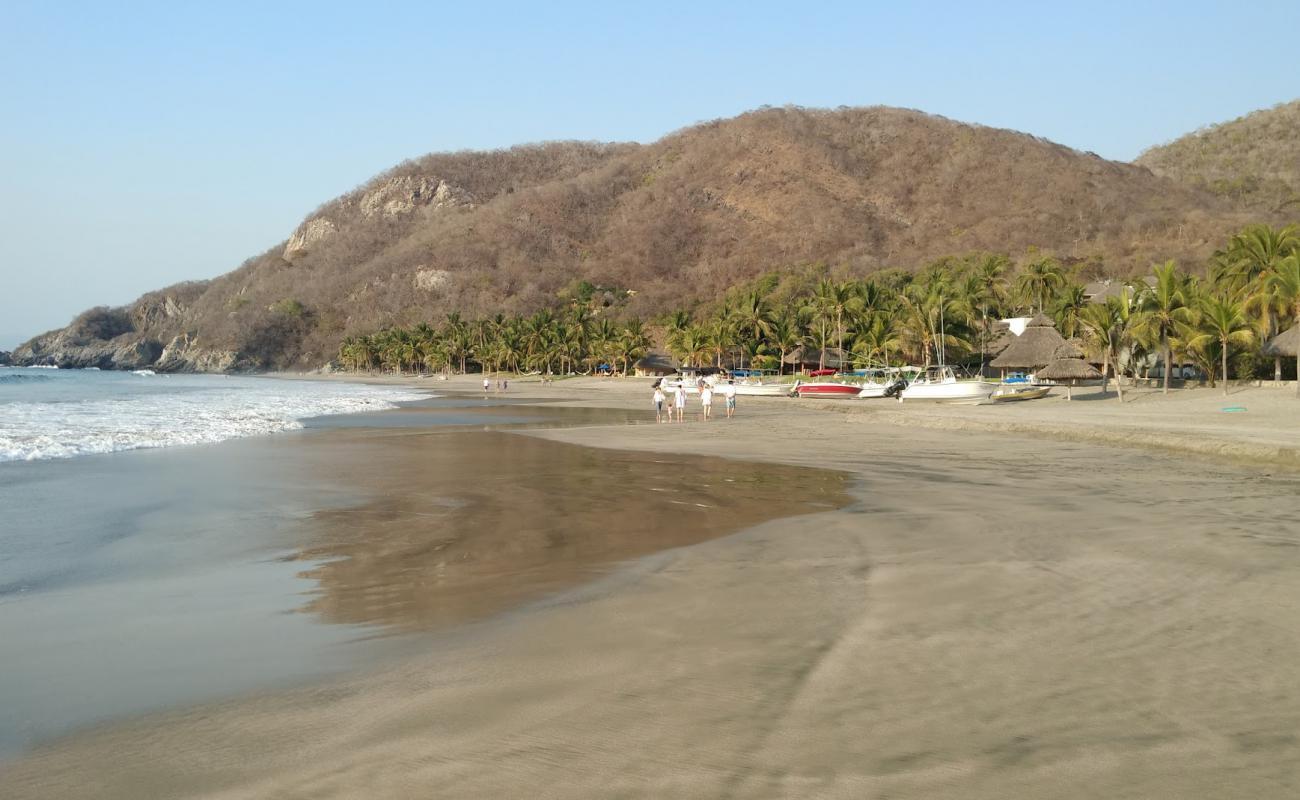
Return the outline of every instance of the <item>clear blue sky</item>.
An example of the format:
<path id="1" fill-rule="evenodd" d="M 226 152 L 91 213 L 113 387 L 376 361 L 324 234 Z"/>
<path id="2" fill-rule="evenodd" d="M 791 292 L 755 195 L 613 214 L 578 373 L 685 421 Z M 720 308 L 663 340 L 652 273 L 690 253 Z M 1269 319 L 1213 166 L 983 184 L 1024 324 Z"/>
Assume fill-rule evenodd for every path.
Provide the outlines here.
<path id="1" fill-rule="evenodd" d="M 1044 1 L 977 8 L 968 3 L 433 3 L 30 3 L 4 0 L 0 13 L 0 348 L 67 321 L 86 306 L 127 303 L 144 291 L 184 279 L 216 276 L 284 238 L 312 208 L 403 159 L 428 152 L 567 138 L 650 141 L 679 127 L 768 104 L 905 106 L 988 125 L 1018 129 L 1124 161 L 1192 129 L 1300 96 L 1300 64 L 1294 53 L 1300 3 L 1089 3 L 1072 11 Z"/>

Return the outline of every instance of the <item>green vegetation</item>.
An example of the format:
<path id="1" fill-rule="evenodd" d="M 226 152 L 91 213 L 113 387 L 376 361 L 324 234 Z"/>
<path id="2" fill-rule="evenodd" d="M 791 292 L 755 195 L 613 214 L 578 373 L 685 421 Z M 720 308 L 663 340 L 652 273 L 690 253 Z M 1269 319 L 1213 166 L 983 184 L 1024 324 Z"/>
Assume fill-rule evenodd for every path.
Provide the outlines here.
<path id="1" fill-rule="evenodd" d="M 835 279 L 825 264 L 767 274 L 709 304 L 664 314 L 652 331 L 634 316 L 619 321 L 589 308 L 592 292 L 575 292 L 567 310 L 468 321 L 453 313 L 440 324 L 391 329 L 344 341 L 338 360 L 349 369 L 493 371 L 505 369 L 560 374 L 593 371 L 603 364 L 625 375 L 656 339 L 683 364 L 786 369 L 787 357 L 799 348 L 811 349 L 822 367 L 829 352 L 856 366 L 946 363 L 980 367 L 993 355 L 997 319 L 1047 311 L 1064 335 L 1081 340 L 1102 365 L 1105 377 L 1145 376 L 1155 354 L 1161 364 L 1195 363 L 1209 378 L 1248 377 L 1261 362 L 1256 345 L 1300 320 L 1300 235 L 1295 227 L 1275 229 L 1254 225 L 1235 236 L 1216 254 L 1210 276 L 1203 279 L 1184 273 L 1173 260 L 1153 266 L 1151 279 L 1131 281 L 1102 301 L 1090 301 L 1079 278 L 1086 265 L 1069 266 L 1034 253 L 1018 266 L 1005 256 L 983 253 L 932 261 L 914 274 L 883 272 L 867 279 Z M 1170 369 L 1162 369 L 1167 393 Z"/>
<path id="2" fill-rule="evenodd" d="M 647 352 L 651 342 L 640 321 L 634 318 L 617 325 L 607 318 L 593 319 L 585 308 L 575 305 L 559 316 L 547 310 L 525 317 L 466 320 L 452 313 L 437 327 L 422 323 L 411 328 L 390 328 L 372 335 L 347 338 L 339 348 L 339 362 L 352 371 L 380 369 L 397 373 L 412 371 L 467 371 L 471 363 L 486 373 L 504 370 L 565 375 L 575 372 L 591 372 L 605 365 L 626 373 Z"/>

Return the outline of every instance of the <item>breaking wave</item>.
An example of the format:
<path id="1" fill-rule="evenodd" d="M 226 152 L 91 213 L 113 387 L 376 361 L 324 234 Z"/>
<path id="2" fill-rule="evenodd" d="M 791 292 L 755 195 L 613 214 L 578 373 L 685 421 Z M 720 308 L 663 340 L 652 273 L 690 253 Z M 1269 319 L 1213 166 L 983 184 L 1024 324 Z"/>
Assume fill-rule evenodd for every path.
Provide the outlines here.
<path id="1" fill-rule="evenodd" d="M 39 402 L 25 402 L 21 395 L 0 404 L 0 462 L 65 458 L 127 450 L 210 443 L 301 428 L 304 418 L 392 409 L 400 402 L 421 399 L 427 394 L 404 389 L 360 385 L 278 381 L 270 379 L 242 379 L 221 384 L 222 378 L 188 378 L 178 387 L 170 381 L 148 382 L 168 388 L 147 393 L 116 395 L 90 387 L 81 397 L 52 396 Z M 28 377 L 5 374 L 0 379 L 11 384 Z"/>

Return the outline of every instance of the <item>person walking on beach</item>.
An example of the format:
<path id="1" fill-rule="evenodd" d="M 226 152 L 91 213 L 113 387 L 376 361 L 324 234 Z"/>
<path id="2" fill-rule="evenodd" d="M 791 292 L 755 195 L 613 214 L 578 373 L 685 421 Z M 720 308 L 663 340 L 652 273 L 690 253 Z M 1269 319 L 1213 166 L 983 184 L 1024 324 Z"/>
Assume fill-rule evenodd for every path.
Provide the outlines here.
<path id="1" fill-rule="evenodd" d="M 663 406 L 666 396 L 658 384 L 654 387 L 653 400 L 656 411 L 657 423 L 664 423 L 663 414 Z"/>
<path id="2" fill-rule="evenodd" d="M 729 380 L 723 391 L 725 400 L 726 418 L 730 419 L 734 416 L 736 405 L 737 390 L 733 380 Z"/>
<path id="3" fill-rule="evenodd" d="M 712 387 L 708 384 L 702 384 L 699 390 L 702 409 L 702 418 L 707 421 L 711 418 L 711 410 L 713 391 Z"/>
<path id="4" fill-rule="evenodd" d="M 489 393 L 490 389 L 490 379 L 485 377 L 483 380 L 483 389 L 485 396 Z"/>
<path id="5" fill-rule="evenodd" d="M 678 422 L 684 421 L 684 410 L 686 402 L 686 391 L 683 385 L 679 384 L 676 388 L 674 394 L 674 405 Z"/>

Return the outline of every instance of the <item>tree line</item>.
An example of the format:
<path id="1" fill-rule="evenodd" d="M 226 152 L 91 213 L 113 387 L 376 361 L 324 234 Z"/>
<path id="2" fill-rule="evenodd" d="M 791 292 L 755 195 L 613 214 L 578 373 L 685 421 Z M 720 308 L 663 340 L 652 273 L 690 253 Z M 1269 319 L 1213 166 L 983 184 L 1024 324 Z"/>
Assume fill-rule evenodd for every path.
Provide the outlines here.
<path id="1" fill-rule="evenodd" d="M 1154 361 L 1166 364 L 1192 363 L 1209 378 L 1264 377 L 1270 368 L 1280 378 L 1281 361 L 1263 356 L 1261 343 L 1300 320 L 1300 228 L 1247 227 L 1216 252 L 1205 276 L 1190 275 L 1172 261 L 1152 266 L 1151 276 L 1119 284 L 1103 302 L 1090 302 L 1080 265 L 1067 265 L 1052 256 L 1030 256 L 1016 263 L 1003 254 L 977 253 L 939 259 L 912 273 L 891 268 L 862 279 L 836 279 L 822 266 L 771 273 L 716 300 L 677 310 L 648 325 L 636 317 L 619 318 L 619 306 L 593 308 L 577 301 L 528 316 L 466 319 L 453 312 L 439 324 L 390 329 L 345 340 L 339 350 L 339 363 L 354 370 L 526 371 L 563 374 L 604 369 L 626 373 L 657 342 L 684 365 L 763 368 L 785 373 L 793 352 L 811 351 L 823 367 L 828 354 L 857 366 L 947 363 L 982 368 L 1001 335 L 997 320 L 1046 313 L 1065 337 L 1077 340 L 1098 356 L 1107 377 L 1146 376 Z M 1163 368 L 1165 391 L 1171 369 Z"/>

